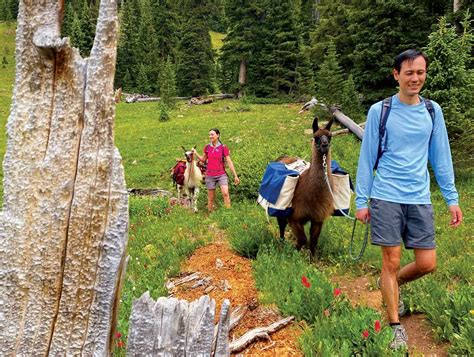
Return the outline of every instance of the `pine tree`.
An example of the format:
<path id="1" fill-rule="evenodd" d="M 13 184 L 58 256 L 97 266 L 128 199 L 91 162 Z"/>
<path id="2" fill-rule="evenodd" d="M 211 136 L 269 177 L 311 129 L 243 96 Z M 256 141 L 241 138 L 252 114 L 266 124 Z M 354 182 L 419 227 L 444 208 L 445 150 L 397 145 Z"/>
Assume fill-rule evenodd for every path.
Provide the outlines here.
<path id="1" fill-rule="evenodd" d="M 452 146 L 455 160 L 459 163 L 463 162 L 472 166 L 473 162 L 472 151 L 472 145 L 474 141 L 474 99 L 472 95 L 474 91 L 474 70 L 469 68 L 472 59 L 471 53 L 474 37 L 469 26 L 469 18 L 467 14 L 464 23 L 464 30 L 461 36 L 457 34 L 454 27 L 447 23 L 444 17 L 440 19 L 437 30 L 430 34 L 426 52 L 430 60 L 428 76 L 423 95 L 438 102 L 443 109 L 446 124 L 450 139 L 455 140 L 456 144 Z"/>
<path id="2" fill-rule="evenodd" d="M 396 55 L 409 48 L 420 48 L 426 45 L 431 26 L 436 21 L 426 7 L 421 3 L 410 0 L 385 0 L 378 2 L 368 2 L 368 6 L 350 12 L 348 30 L 354 47 L 351 51 L 350 58 L 352 65 L 351 73 L 357 81 L 357 87 L 365 94 L 365 98 L 370 102 L 379 100 L 393 93 L 393 78 L 391 74 L 393 66 L 393 60 Z"/>
<path id="3" fill-rule="evenodd" d="M 84 34 L 81 27 L 81 22 L 78 15 L 74 11 L 73 20 L 71 26 L 71 31 L 70 36 L 71 42 L 73 46 L 79 49 L 83 49 L 85 41 L 84 40 Z"/>
<path id="4" fill-rule="evenodd" d="M 360 96 L 356 89 L 355 83 L 351 74 L 348 78 L 344 83 L 342 90 L 342 95 L 341 99 L 342 109 L 345 114 L 351 118 L 356 122 L 361 122 L 364 117 L 364 109 L 361 103 Z"/>
<path id="5" fill-rule="evenodd" d="M 344 83 L 344 78 L 342 69 L 339 64 L 334 43 L 330 43 L 322 64 L 315 77 L 316 87 L 316 98 L 326 104 L 326 105 L 341 104 L 342 100 L 342 91 Z"/>
<path id="6" fill-rule="evenodd" d="M 137 0 L 128 0 L 123 2 L 120 15 L 120 34 L 117 52 L 117 59 L 115 83 L 116 87 L 121 87 L 127 91 L 132 91 L 136 89 L 139 67 L 142 57 L 142 53 L 140 53 L 139 38 L 139 34 L 137 30 L 137 24 L 140 20 L 140 9 Z"/>
<path id="7" fill-rule="evenodd" d="M 65 5 L 64 18 L 63 17 L 62 29 L 61 33 L 63 37 L 71 37 L 72 29 L 72 25 L 74 18 L 75 11 L 73 6 L 71 2 L 67 2 Z"/>
<path id="8" fill-rule="evenodd" d="M 165 104 L 169 107 L 173 107 L 173 99 L 176 95 L 176 75 L 174 69 L 173 63 L 169 57 L 166 61 L 163 61 L 159 77 L 159 85 L 161 102 Z"/>
<path id="9" fill-rule="evenodd" d="M 95 31 L 97 18 L 98 14 L 98 7 L 92 3 L 89 7 L 88 1 L 86 0 L 83 4 L 80 14 L 81 24 L 81 29 L 84 36 L 84 41 L 83 46 L 81 49 L 81 54 L 85 57 L 89 56 L 91 48 L 92 48 L 95 35 Z"/>
<path id="10" fill-rule="evenodd" d="M 195 96 L 204 95 L 214 91 L 214 87 L 213 79 L 214 73 L 214 54 L 212 50 L 209 30 L 206 23 L 203 19 L 202 14 L 203 9 L 198 6 L 192 11 L 183 28 L 181 40 L 179 46 L 177 66 L 177 85 L 179 93 L 184 96 Z"/>
<path id="11" fill-rule="evenodd" d="M 251 69 L 258 55 L 259 45 L 262 41 L 261 32 L 261 25 L 262 9 L 258 0 L 228 0 L 226 9 L 229 25 L 229 29 L 220 52 L 220 61 L 219 65 L 220 71 L 220 85 L 222 90 L 227 92 L 236 93 L 242 90 L 238 82 L 239 78 L 239 71 L 242 65 L 247 75 L 247 85 L 251 76 Z"/>
<path id="12" fill-rule="evenodd" d="M 0 0 L 0 20 L 9 21 L 10 21 L 14 18 L 11 8 L 9 0 Z"/>
<path id="13" fill-rule="evenodd" d="M 139 69 L 137 79 L 136 89 L 141 93 L 149 94 L 151 91 L 151 87 L 148 75 L 148 71 L 145 64 L 141 63 L 139 66 Z"/>

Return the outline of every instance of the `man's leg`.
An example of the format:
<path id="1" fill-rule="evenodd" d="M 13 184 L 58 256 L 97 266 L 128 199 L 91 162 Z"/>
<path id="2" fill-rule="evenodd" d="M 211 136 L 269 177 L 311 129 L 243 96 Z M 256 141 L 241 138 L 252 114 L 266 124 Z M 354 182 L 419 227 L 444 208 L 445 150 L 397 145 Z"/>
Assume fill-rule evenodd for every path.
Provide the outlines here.
<path id="1" fill-rule="evenodd" d="M 397 276 L 400 266 L 401 251 L 401 246 L 382 246 L 382 260 L 381 283 L 381 288 L 383 299 L 386 305 L 387 317 L 390 323 L 399 323 L 398 304 L 398 287 Z"/>
<path id="2" fill-rule="evenodd" d="M 406 265 L 402 267 L 398 273 L 397 280 L 399 285 L 415 280 L 421 277 L 434 271 L 436 267 L 436 249 L 414 249 L 415 261 Z"/>
<path id="3" fill-rule="evenodd" d="M 215 193 L 215 189 L 208 189 L 208 205 L 207 203 L 208 212 L 212 212 L 214 204 Z"/>

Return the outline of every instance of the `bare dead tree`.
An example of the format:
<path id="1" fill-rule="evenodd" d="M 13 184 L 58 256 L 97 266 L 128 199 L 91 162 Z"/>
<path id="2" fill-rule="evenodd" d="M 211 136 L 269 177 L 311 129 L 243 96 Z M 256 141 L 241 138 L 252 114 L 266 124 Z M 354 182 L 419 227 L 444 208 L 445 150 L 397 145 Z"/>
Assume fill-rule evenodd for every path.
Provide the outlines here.
<path id="1" fill-rule="evenodd" d="M 7 127 L 8 140 L 4 166 L 4 201 L 0 219 L 0 355 L 105 355 L 109 354 L 121 279 L 125 270 L 125 249 L 128 225 L 128 199 L 120 155 L 114 145 L 113 127 L 115 114 L 113 83 L 116 54 L 117 30 L 117 4 L 115 0 L 102 0 L 94 43 L 90 57 L 83 60 L 78 50 L 71 47 L 68 39 L 59 37 L 65 1 L 51 0 L 36 1 L 22 0 L 19 6 L 16 45 L 16 74 L 12 108 Z"/>

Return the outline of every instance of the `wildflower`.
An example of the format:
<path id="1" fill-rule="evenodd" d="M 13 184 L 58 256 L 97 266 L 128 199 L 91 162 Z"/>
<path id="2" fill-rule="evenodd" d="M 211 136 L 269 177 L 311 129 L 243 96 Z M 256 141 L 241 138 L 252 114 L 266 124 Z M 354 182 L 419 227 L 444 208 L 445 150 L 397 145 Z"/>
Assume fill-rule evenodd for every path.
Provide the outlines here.
<path id="1" fill-rule="evenodd" d="M 369 337 L 369 332 L 368 330 L 364 330 L 362 334 L 362 336 L 365 340 L 366 339 Z"/>
<path id="2" fill-rule="evenodd" d="M 119 340 L 117 343 L 117 347 L 122 348 L 126 345 L 125 344 L 122 340 Z"/>
<path id="3" fill-rule="evenodd" d="M 307 288 L 310 288 L 311 286 L 311 284 L 309 280 L 306 276 L 302 276 L 301 281 L 303 285 Z"/>
<path id="4" fill-rule="evenodd" d="M 374 324 L 374 328 L 377 333 L 380 332 L 381 328 L 381 325 L 380 320 L 376 320 Z"/>
<path id="5" fill-rule="evenodd" d="M 470 309 L 470 314 L 474 315 L 474 309 L 472 309 L 471 311 Z"/>
<path id="6" fill-rule="evenodd" d="M 329 309 L 325 309 L 323 313 L 325 317 L 329 317 L 330 314 L 330 310 Z"/>
<path id="7" fill-rule="evenodd" d="M 341 293 L 341 289 L 339 288 L 335 288 L 333 292 L 334 296 L 335 297 L 339 296 Z"/>
<path id="8" fill-rule="evenodd" d="M 115 338 L 118 339 L 119 339 L 123 336 L 122 335 L 120 332 L 116 332 L 115 334 Z"/>

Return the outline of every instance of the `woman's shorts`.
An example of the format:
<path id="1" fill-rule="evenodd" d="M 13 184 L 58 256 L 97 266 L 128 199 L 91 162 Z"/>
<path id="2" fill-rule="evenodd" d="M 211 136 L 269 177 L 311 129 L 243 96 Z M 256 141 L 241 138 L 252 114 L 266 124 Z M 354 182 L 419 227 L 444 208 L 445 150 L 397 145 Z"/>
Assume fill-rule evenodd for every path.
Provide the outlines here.
<path id="1" fill-rule="evenodd" d="M 205 181 L 207 189 L 215 189 L 217 185 L 218 186 L 228 186 L 228 179 L 227 174 L 221 174 L 223 175 L 213 176 L 206 176 Z"/>

